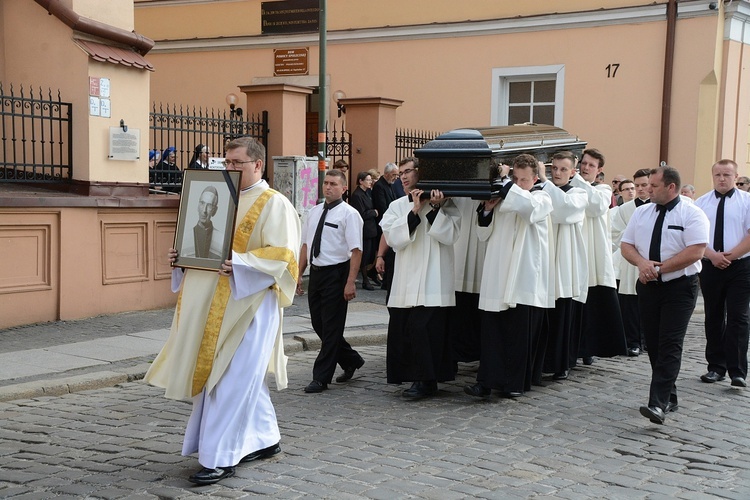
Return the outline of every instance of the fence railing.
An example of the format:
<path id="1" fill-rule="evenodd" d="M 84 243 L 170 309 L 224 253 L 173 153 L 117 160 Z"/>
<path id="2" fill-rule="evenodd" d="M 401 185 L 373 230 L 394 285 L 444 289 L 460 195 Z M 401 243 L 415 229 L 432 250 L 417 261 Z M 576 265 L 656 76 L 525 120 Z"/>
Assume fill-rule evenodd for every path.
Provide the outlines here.
<path id="1" fill-rule="evenodd" d="M 395 138 L 396 140 L 396 162 L 413 155 L 414 150 L 419 148 L 439 135 L 439 132 L 427 131 L 419 131 L 413 130 L 397 129 Z"/>
<path id="2" fill-rule="evenodd" d="M 46 93 L 40 88 L 36 95 L 33 88 L 29 88 L 27 97 L 24 87 L 20 87 L 17 94 L 12 84 L 7 90 L 0 81 L 0 182 L 69 182 L 72 178 L 72 103 L 62 101 L 59 90 L 55 98 L 50 88 Z"/>
<path id="3" fill-rule="evenodd" d="M 153 104 L 149 119 L 149 149 L 159 152 L 159 158 L 153 161 L 153 169 L 150 160 L 150 182 L 152 190 L 177 193 L 181 190 L 182 175 L 181 171 L 188 168 L 198 145 L 208 146 L 209 157 L 223 157 L 225 144 L 234 138 L 246 136 L 254 137 L 267 147 L 268 139 L 268 112 L 264 111 L 257 115 L 251 115 L 246 118 L 238 112 L 224 110 L 220 111 L 172 105 Z M 166 163 L 162 157 L 167 148 L 174 148 L 174 163 Z M 264 162 L 268 166 L 268 157 Z"/>

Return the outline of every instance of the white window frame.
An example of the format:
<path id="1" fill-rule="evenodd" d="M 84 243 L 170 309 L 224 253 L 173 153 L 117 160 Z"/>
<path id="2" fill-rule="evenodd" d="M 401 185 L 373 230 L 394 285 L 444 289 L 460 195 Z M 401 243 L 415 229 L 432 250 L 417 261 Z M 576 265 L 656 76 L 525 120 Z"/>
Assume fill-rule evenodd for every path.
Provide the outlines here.
<path id="1" fill-rule="evenodd" d="M 556 83 L 555 88 L 554 117 L 554 126 L 562 128 L 563 116 L 565 65 L 547 65 L 545 66 L 535 66 L 504 68 L 492 68 L 492 75 L 491 124 L 491 126 L 503 126 L 508 125 L 509 95 L 509 82 L 514 81 L 525 81 L 554 79 Z"/>

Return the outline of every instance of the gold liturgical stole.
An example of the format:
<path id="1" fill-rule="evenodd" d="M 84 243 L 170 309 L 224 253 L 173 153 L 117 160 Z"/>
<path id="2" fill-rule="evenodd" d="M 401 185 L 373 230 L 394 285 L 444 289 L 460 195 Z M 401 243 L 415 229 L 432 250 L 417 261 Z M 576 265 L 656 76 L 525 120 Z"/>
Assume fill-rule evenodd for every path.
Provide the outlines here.
<path id="1" fill-rule="evenodd" d="M 230 288 L 229 277 L 220 276 L 213 296 L 196 362 L 192 385 L 192 393 L 193 397 L 202 391 L 211 372 L 224 315 L 231 292 Z M 266 189 L 253 204 L 240 223 L 235 233 L 232 248 L 237 254 L 246 252 L 249 239 L 260 215 L 267 202 L 277 191 L 270 189 Z"/>

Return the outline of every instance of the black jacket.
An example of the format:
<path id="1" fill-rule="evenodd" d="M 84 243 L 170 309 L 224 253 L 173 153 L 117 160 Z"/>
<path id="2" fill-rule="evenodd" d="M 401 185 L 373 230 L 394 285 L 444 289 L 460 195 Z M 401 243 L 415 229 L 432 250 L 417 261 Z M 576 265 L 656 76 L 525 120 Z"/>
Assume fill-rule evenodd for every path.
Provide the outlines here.
<path id="1" fill-rule="evenodd" d="M 374 238 L 378 237 L 376 210 L 373 206 L 373 201 L 369 193 L 358 187 L 357 187 L 352 194 L 349 203 L 353 207 L 359 212 L 364 222 L 363 233 L 363 239 Z"/>
<path id="2" fill-rule="evenodd" d="M 398 198 L 397 197 L 392 185 L 388 183 L 384 176 L 381 176 L 372 188 L 372 200 L 374 207 L 378 212 L 376 222 L 379 223 L 383 215 L 388 208 L 391 202 Z"/>

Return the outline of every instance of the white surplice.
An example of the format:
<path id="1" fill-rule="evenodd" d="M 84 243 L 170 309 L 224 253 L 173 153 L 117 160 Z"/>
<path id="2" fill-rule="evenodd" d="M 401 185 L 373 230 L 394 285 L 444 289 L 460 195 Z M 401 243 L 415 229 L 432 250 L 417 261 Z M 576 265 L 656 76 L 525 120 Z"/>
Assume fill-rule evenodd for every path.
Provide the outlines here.
<path id="1" fill-rule="evenodd" d="M 476 234 L 477 228 L 477 209 L 482 202 L 468 198 L 454 198 L 453 200 L 461 215 L 461 221 L 459 237 L 454 247 L 454 257 L 455 291 L 460 292 L 478 294 L 480 290 L 480 285 L 486 250 L 486 242 L 479 239 Z"/>
<path id="2" fill-rule="evenodd" d="M 544 308 L 554 307 L 554 284 L 550 278 L 549 218 L 552 208 L 551 197 L 543 190 L 526 191 L 513 184 L 505 197 L 494 209 L 492 220 L 487 227 L 476 227 L 479 239 L 487 242 L 486 255 L 480 289 L 479 309 L 486 311 L 503 311 L 520 304 Z"/>
<path id="3" fill-rule="evenodd" d="M 621 242 L 622 236 L 628 223 L 636 209 L 635 199 L 610 210 L 611 233 L 614 251 L 613 254 L 613 263 L 615 267 L 616 276 L 619 281 L 618 293 L 624 295 L 636 295 L 636 284 L 638 280 L 639 274 L 638 268 L 625 260 L 621 254 Z"/>

